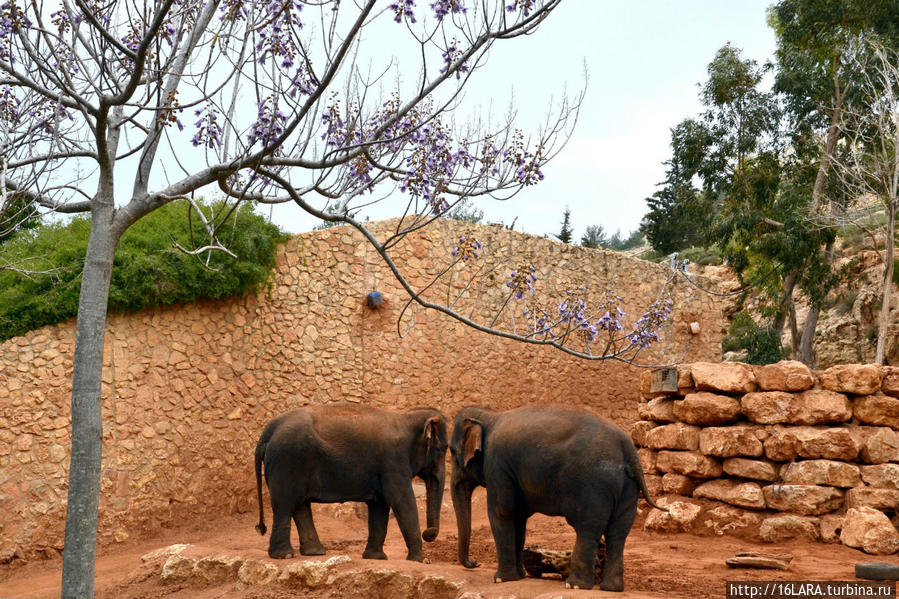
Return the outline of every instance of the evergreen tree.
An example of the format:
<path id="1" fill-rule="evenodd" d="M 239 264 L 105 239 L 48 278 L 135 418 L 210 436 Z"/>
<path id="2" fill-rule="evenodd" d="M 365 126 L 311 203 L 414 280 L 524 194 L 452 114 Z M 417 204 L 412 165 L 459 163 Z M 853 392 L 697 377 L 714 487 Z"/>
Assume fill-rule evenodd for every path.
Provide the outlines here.
<path id="1" fill-rule="evenodd" d="M 562 227 L 559 234 L 554 235 L 558 240 L 569 245 L 572 240 L 573 230 L 570 223 L 570 209 L 566 207 L 563 216 Z"/>

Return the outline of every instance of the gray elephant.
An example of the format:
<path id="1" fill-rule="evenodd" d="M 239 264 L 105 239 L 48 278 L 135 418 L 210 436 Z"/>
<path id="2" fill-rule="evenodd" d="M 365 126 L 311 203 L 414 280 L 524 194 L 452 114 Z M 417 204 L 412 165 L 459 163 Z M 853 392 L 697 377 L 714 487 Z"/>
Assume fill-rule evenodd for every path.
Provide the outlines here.
<path id="1" fill-rule="evenodd" d="M 451 491 L 458 524 L 458 557 L 465 567 L 477 567 L 477 563 L 469 558 L 472 491 L 478 486 L 486 486 L 488 515 L 496 547 L 499 567 L 493 579 L 498 582 L 516 580 L 525 576 L 522 557 L 527 519 L 535 513 L 564 517 L 577 533 L 571 560 L 571 573 L 565 587 L 588 589 L 594 585 L 594 556 L 601 537 L 605 536 L 606 556 L 600 589 L 623 591 L 623 547 L 636 515 L 639 492 L 656 508 L 647 491 L 642 468 L 632 441 L 618 426 L 584 411 L 549 407 L 527 407 L 499 413 L 471 407 L 462 410 L 456 418 L 450 446 L 452 457 Z"/>
<path id="2" fill-rule="evenodd" d="M 311 504 L 351 501 L 366 502 L 368 509 L 368 541 L 362 557 L 372 559 L 386 559 L 383 549 L 388 524 L 389 510 L 393 510 L 408 549 L 407 560 L 423 561 L 422 540 L 432 541 L 437 537 L 445 480 L 445 458 L 447 446 L 446 419 L 438 410 L 419 408 L 404 412 L 391 412 L 368 407 L 344 406 L 308 406 L 274 417 L 263 429 L 255 451 L 255 468 L 260 521 L 255 529 L 262 535 L 266 533 L 262 496 L 262 467 L 263 463 L 273 512 L 273 523 L 268 552 L 272 558 L 293 557 L 296 553 L 290 542 L 291 518 L 299 530 L 300 554 L 321 555 L 325 553 L 313 523 Z M 427 528 L 421 536 L 417 507 L 411 482 L 414 477 L 420 477 L 426 484 Z"/>

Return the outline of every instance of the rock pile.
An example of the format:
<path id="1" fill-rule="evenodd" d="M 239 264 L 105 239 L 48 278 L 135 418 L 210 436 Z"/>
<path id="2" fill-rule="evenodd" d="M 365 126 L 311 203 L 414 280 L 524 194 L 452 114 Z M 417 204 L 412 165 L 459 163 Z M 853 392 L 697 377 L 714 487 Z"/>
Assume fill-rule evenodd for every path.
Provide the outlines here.
<path id="1" fill-rule="evenodd" d="M 655 374 L 647 371 L 641 379 L 641 393 L 647 402 L 639 407 L 640 420 L 631 428 L 650 490 L 670 511 L 651 510 L 644 527 L 651 530 L 740 535 L 775 542 L 794 537 L 826 542 L 838 542 L 879 555 L 899 552 L 899 400 L 899 368 L 870 365 L 840 365 L 815 373 L 800 362 L 788 361 L 759 367 L 738 363 L 699 363 L 678 367 L 677 392 L 659 390 Z"/>

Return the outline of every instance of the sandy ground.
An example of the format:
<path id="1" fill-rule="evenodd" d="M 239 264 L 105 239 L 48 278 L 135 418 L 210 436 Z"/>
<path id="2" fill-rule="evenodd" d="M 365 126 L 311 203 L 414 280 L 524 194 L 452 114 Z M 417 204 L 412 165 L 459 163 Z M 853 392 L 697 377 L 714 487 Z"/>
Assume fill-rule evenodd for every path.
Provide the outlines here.
<path id="1" fill-rule="evenodd" d="M 483 565 L 468 571 L 456 561 L 456 536 L 455 521 L 447 495 L 442 513 L 441 532 L 436 542 L 424 545 L 431 564 L 405 562 L 405 546 L 395 522 L 391 520 L 385 550 L 390 560 L 375 562 L 361 559 L 367 531 L 363 509 L 354 509 L 354 504 L 315 507 L 316 525 L 328 554 L 321 559 L 348 554 L 354 568 L 389 569 L 421 575 L 437 575 L 463 583 L 461 592 L 480 593 L 483 599 L 609 597 L 641 599 L 652 597 L 725 597 L 725 581 L 854 580 L 854 564 L 861 561 L 899 561 L 898 557 L 877 558 L 843 546 L 794 541 L 777 544 L 760 544 L 730 537 L 702 537 L 683 534 L 661 534 L 642 531 L 645 505 L 627 542 L 625 557 L 625 592 L 615 594 L 598 591 L 566 591 L 561 578 L 549 577 L 498 584 L 491 582 L 496 563 L 486 512 L 484 490 L 477 490 L 473 503 L 472 556 Z M 110 599 L 146 599 L 159 597 L 202 599 L 217 597 L 229 599 L 297 597 L 297 592 L 277 584 L 239 588 L 233 583 L 203 588 L 195 584 L 162 584 L 158 563 L 152 567 L 142 563 L 140 556 L 175 543 L 191 544 L 191 555 L 231 555 L 267 561 L 267 540 L 254 531 L 257 514 L 247 513 L 226 517 L 217 522 L 200 522 L 175 529 L 163 529 L 151 538 L 138 539 L 101 550 L 97 560 L 96 597 Z M 0 598 L 12 597 L 34 599 L 58 597 L 61 562 L 57 559 L 0 566 Z M 574 531 L 561 519 L 536 515 L 529 520 L 527 543 L 551 549 L 570 550 L 574 541 Z M 729 569 L 724 560 L 742 551 L 792 554 L 794 558 L 788 571 Z M 325 590 L 302 594 L 306 597 L 348 596 Z M 270 560 L 280 566 L 286 565 L 284 560 Z M 271 517 L 266 505 L 268 524 Z"/>

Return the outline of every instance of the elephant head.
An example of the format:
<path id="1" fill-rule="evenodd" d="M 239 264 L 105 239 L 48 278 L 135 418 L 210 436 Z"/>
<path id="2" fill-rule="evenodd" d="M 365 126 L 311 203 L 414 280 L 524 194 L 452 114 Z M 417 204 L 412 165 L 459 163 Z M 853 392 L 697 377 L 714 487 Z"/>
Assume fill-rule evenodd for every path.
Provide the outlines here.
<path id="1" fill-rule="evenodd" d="M 422 533 L 422 540 L 429 542 L 435 540 L 439 531 L 439 521 L 445 484 L 445 458 L 447 446 L 447 440 L 446 421 L 442 415 L 436 412 L 427 418 L 418 441 L 418 446 L 415 475 L 422 479 L 425 483 L 426 489 L 426 514 L 427 526 Z"/>
<path id="2" fill-rule="evenodd" d="M 457 518 L 458 536 L 458 557 L 461 564 L 467 568 L 475 568 L 480 564 L 469 558 L 469 552 L 471 529 L 471 495 L 477 486 L 486 486 L 484 474 L 484 443 L 491 414 L 476 408 L 464 408 L 456 417 L 451 443 L 452 465 L 451 488 L 454 510 Z"/>

